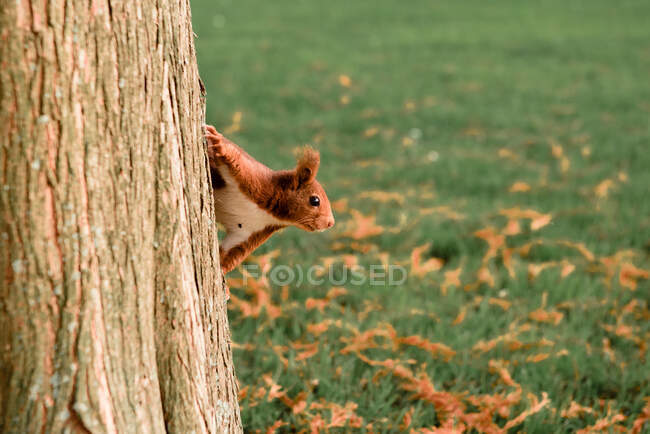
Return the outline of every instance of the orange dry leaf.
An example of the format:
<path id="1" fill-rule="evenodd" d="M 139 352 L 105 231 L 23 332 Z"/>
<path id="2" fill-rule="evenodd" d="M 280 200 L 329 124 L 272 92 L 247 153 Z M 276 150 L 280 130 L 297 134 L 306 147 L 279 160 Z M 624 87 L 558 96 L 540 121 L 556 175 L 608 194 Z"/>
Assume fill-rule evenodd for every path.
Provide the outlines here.
<path id="1" fill-rule="evenodd" d="M 331 411 L 331 421 L 328 428 L 349 426 L 353 428 L 360 428 L 363 423 L 363 419 L 354 412 L 359 405 L 353 402 L 347 402 L 345 406 L 343 407 L 337 404 L 332 403 L 330 407 Z"/>
<path id="2" fill-rule="evenodd" d="M 364 138 L 370 138 L 374 136 L 379 132 L 379 128 L 375 127 L 371 127 L 367 129 L 366 129 L 363 134 Z"/>
<path id="3" fill-rule="evenodd" d="M 444 356 L 445 361 L 449 361 L 456 353 L 453 349 L 441 343 L 431 342 L 421 337 L 416 335 L 406 337 L 398 338 L 396 341 L 397 343 L 402 344 L 414 346 L 422 349 L 430 353 L 435 356 L 440 355 Z"/>
<path id="4" fill-rule="evenodd" d="M 534 231 L 538 230 L 550 223 L 552 218 L 551 214 L 544 214 L 534 210 L 528 209 L 522 209 L 515 207 L 516 208 L 505 209 L 500 211 L 500 214 L 505 216 L 511 219 L 531 219 L 531 230 Z"/>
<path id="5" fill-rule="evenodd" d="M 547 359 L 551 355 L 547 353 L 539 353 L 539 354 L 528 356 L 526 359 L 527 362 L 536 363 L 540 362 Z"/>
<path id="6" fill-rule="evenodd" d="M 572 401 L 568 409 L 566 409 L 561 412 L 561 416 L 565 418 L 576 418 L 580 417 L 585 414 L 594 414 L 594 410 L 592 408 L 578 404 L 576 401 Z"/>
<path id="7" fill-rule="evenodd" d="M 515 350 L 520 348 L 524 345 L 517 339 L 517 335 L 530 329 L 530 325 L 526 324 L 519 326 L 515 323 L 512 323 L 509 332 L 487 341 L 481 340 L 474 345 L 473 350 L 483 353 L 494 349 L 498 344 L 502 342 L 506 343 L 511 350 Z"/>
<path id="8" fill-rule="evenodd" d="M 575 269 L 576 266 L 565 260 L 560 262 L 552 261 L 536 264 L 528 264 L 528 276 L 531 280 L 535 278 L 543 271 L 548 268 L 556 266 L 561 266 L 560 271 L 560 276 L 564 278 L 571 274 Z"/>
<path id="9" fill-rule="evenodd" d="M 344 348 L 340 350 L 340 354 L 346 354 L 350 352 L 358 352 L 370 348 L 376 348 L 380 346 L 375 340 L 375 337 L 382 337 L 387 338 L 393 341 L 396 336 L 396 332 L 389 324 L 385 324 L 383 328 L 379 327 L 374 329 L 371 329 L 361 333 L 355 331 L 355 336 L 349 338 L 347 337 L 341 337 L 341 341 L 347 344 Z M 382 344 L 381 347 L 387 347 L 387 344 Z M 392 341 L 390 346 L 394 345 Z"/>
<path id="10" fill-rule="evenodd" d="M 513 253 L 513 249 L 507 248 L 503 250 L 502 254 L 502 258 L 503 266 L 507 269 L 508 273 L 511 278 L 515 278 L 516 272 L 515 274 L 515 269 L 513 263 L 512 255 Z"/>
<path id="11" fill-rule="evenodd" d="M 528 276 L 531 280 L 537 277 L 541 272 L 550 267 L 556 264 L 554 263 L 556 262 L 547 262 L 543 263 L 537 264 L 532 263 L 528 264 Z"/>
<path id="12" fill-rule="evenodd" d="M 414 407 L 410 407 L 410 409 L 405 413 L 401 423 L 399 427 L 399 429 L 403 431 L 407 431 L 412 421 L 412 416 L 415 410 Z"/>
<path id="13" fill-rule="evenodd" d="M 346 250 L 348 249 L 360 252 L 360 253 L 367 254 L 376 247 L 374 244 L 369 243 L 353 242 L 335 242 L 331 244 L 331 249 L 335 251 L 338 250 Z"/>
<path id="14" fill-rule="evenodd" d="M 646 279 L 650 278 L 650 272 L 646 270 L 635 267 L 632 263 L 622 263 L 619 274 L 619 281 L 622 286 L 628 288 L 632 290 L 636 290 L 637 286 L 637 280 L 642 279 Z"/>
<path id="15" fill-rule="evenodd" d="M 460 220 L 466 217 L 462 214 L 458 213 L 447 206 L 437 206 L 439 207 L 423 208 L 420 209 L 420 214 L 423 215 L 438 214 L 442 214 L 443 216 L 452 220 Z"/>
<path id="16" fill-rule="evenodd" d="M 375 216 L 365 216 L 356 210 L 349 210 L 353 217 L 352 228 L 346 231 L 341 235 L 349 237 L 357 240 L 381 234 L 384 230 L 384 228 L 375 224 Z"/>
<path id="17" fill-rule="evenodd" d="M 634 434 L 640 433 L 644 426 L 650 419 L 650 397 L 645 397 L 646 404 L 637 418 L 634 422 L 631 432 Z"/>
<path id="18" fill-rule="evenodd" d="M 521 181 L 517 181 L 509 188 L 509 192 L 526 192 L 530 190 L 531 189 L 530 185 L 526 183 Z"/>
<path id="19" fill-rule="evenodd" d="M 228 306 L 229 309 L 239 309 L 243 317 L 252 317 L 257 318 L 264 309 L 269 317 L 269 318 L 274 319 L 280 316 L 282 312 L 281 308 L 277 305 L 273 304 L 267 282 L 265 278 L 258 280 L 248 278 L 246 283 L 248 291 L 253 293 L 253 301 L 250 302 L 239 298 L 232 294 L 230 296 L 230 302 Z M 229 280 L 230 285 L 235 285 L 236 280 Z"/>
<path id="20" fill-rule="evenodd" d="M 488 299 L 488 303 L 491 305 L 496 305 L 500 307 L 505 311 L 507 311 L 511 306 L 511 302 L 508 301 L 503 299 L 492 297 Z"/>
<path id="21" fill-rule="evenodd" d="M 420 264 L 422 253 L 429 248 L 430 244 L 426 244 L 421 246 L 414 248 L 411 254 L 411 274 L 418 277 L 421 277 L 432 271 L 436 271 L 440 269 L 445 264 L 441 259 L 433 257 L 421 264 Z"/>
<path id="22" fill-rule="evenodd" d="M 330 423 L 325 426 L 325 428 L 330 428 L 348 426 L 356 428 L 360 428 L 363 423 L 363 419 L 356 414 L 355 411 L 358 406 L 358 404 L 348 401 L 345 406 L 334 403 L 327 402 L 321 399 L 321 402 L 313 402 L 310 406 L 310 410 L 330 410 L 331 414 Z"/>
<path id="23" fill-rule="evenodd" d="M 461 285 L 460 277 L 462 270 L 461 266 L 455 269 L 444 272 L 444 280 L 441 286 L 442 295 L 446 295 L 449 288 L 453 286 L 456 287 L 460 287 Z"/>
<path id="24" fill-rule="evenodd" d="M 568 262 L 564 262 L 562 266 L 560 275 L 562 278 L 566 277 L 572 273 L 575 269 L 575 265 L 572 264 Z"/>
<path id="25" fill-rule="evenodd" d="M 532 219 L 531 221 L 531 225 L 530 226 L 532 231 L 534 231 L 538 230 L 547 225 L 551 222 L 551 215 L 549 214 L 544 214 Z"/>
<path id="26" fill-rule="evenodd" d="M 553 140 L 550 144 L 553 157 L 558 158 L 562 157 L 563 155 L 563 149 L 561 145 L 554 141 Z"/>
<path id="27" fill-rule="evenodd" d="M 305 360 L 314 356 L 318 351 L 318 343 L 292 343 L 292 347 L 303 351 L 298 352 L 294 360 L 298 361 Z"/>
<path id="28" fill-rule="evenodd" d="M 610 179 L 606 179 L 601 182 L 594 188 L 594 192 L 597 197 L 599 198 L 603 198 L 607 197 L 609 191 L 614 185 L 614 181 Z"/>
<path id="29" fill-rule="evenodd" d="M 320 432 L 322 430 L 326 428 L 326 424 L 325 421 L 320 414 L 318 414 L 310 420 L 310 429 L 312 434 L 316 434 Z"/>
<path id="30" fill-rule="evenodd" d="M 457 325 L 463 322 L 465 318 L 467 310 L 467 308 L 466 306 L 462 306 L 457 316 L 452 323 L 452 325 Z"/>
<path id="31" fill-rule="evenodd" d="M 635 334 L 639 331 L 637 327 L 633 327 L 620 323 L 616 325 L 611 325 L 603 324 L 602 327 L 607 331 L 615 334 L 620 337 L 624 338 L 636 343 L 641 346 L 644 342 L 640 337 Z"/>
<path id="32" fill-rule="evenodd" d="M 238 111 L 233 114 L 232 119 L 232 124 L 224 129 L 224 134 L 231 134 L 237 132 L 241 130 L 241 126 L 242 112 Z"/>
<path id="33" fill-rule="evenodd" d="M 521 233 L 521 228 L 518 220 L 512 219 L 508 221 L 508 222 L 502 231 L 502 235 L 503 234 L 507 236 L 513 236 L 518 234 Z"/>
<path id="34" fill-rule="evenodd" d="M 289 424 L 286 422 L 284 422 L 280 420 L 277 420 L 274 424 L 267 428 L 266 433 L 267 434 L 273 434 L 280 428 Z"/>
<path id="35" fill-rule="evenodd" d="M 331 320 L 327 320 L 322 322 L 313 324 L 308 324 L 307 327 L 307 331 L 312 334 L 316 336 L 318 336 L 322 334 L 328 330 L 331 323 Z"/>
<path id="36" fill-rule="evenodd" d="M 331 203 L 331 207 L 334 211 L 339 212 L 345 212 L 348 206 L 348 200 L 347 198 L 343 198 L 338 200 Z"/>
<path id="37" fill-rule="evenodd" d="M 567 172 L 570 166 L 570 162 L 564 154 L 562 146 L 553 139 L 551 139 L 549 143 L 551 147 L 551 151 L 553 156 L 560 161 L 560 168 L 562 172 Z"/>
<path id="38" fill-rule="evenodd" d="M 348 293 L 347 289 L 346 289 L 342 287 L 332 287 L 327 293 L 326 297 L 329 301 L 335 298 L 340 296 L 345 295 Z"/>
<path id="39" fill-rule="evenodd" d="M 406 136 L 402 138 L 402 145 L 405 147 L 411 147 L 416 142 L 410 137 Z"/>
<path id="40" fill-rule="evenodd" d="M 488 243 L 488 250 L 484 256 L 483 259 L 484 262 L 496 256 L 498 250 L 504 246 L 505 242 L 505 236 L 499 233 L 492 227 L 487 227 L 474 233 L 475 236 L 482 239 Z"/>
<path id="41" fill-rule="evenodd" d="M 529 318 L 534 321 L 545 323 L 548 323 L 556 325 L 560 323 L 563 318 L 563 313 L 553 310 L 547 311 L 541 308 L 529 313 Z"/>
<path id="42" fill-rule="evenodd" d="M 373 200 L 384 203 L 392 201 L 396 202 L 399 204 L 403 204 L 405 199 L 403 195 L 399 193 L 395 192 L 377 191 L 367 191 L 359 194 L 358 197 L 359 199 L 363 199 L 367 198 Z"/>
<path id="43" fill-rule="evenodd" d="M 508 149 L 504 148 L 500 148 L 498 152 L 498 156 L 501 158 L 507 158 L 513 160 L 518 160 L 518 158 L 513 152 Z"/>
<path id="44" fill-rule="evenodd" d="M 272 260 L 280 255 L 280 249 L 275 249 L 265 254 L 251 255 L 248 259 L 249 261 L 254 262 L 258 264 L 263 275 L 267 274 L 270 270 L 272 266 Z M 243 271 L 247 274 L 247 278 L 253 278 L 246 270 Z"/>
<path id="45" fill-rule="evenodd" d="M 542 392 L 542 399 L 540 402 L 534 395 L 530 394 L 528 396 L 532 403 L 532 407 L 523 412 L 518 416 L 516 418 L 509 421 L 506 424 L 503 428 L 505 432 L 506 431 L 520 424 L 527 418 L 531 415 L 537 413 L 543 409 L 550 401 L 546 392 Z"/>
<path id="46" fill-rule="evenodd" d="M 491 272 L 490 271 L 487 266 L 482 266 L 477 272 L 477 276 L 479 283 L 484 283 L 491 287 L 495 287 L 495 279 Z"/>
<path id="47" fill-rule="evenodd" d="M 576 434 L 585 434 L 596 433 L 609 432 L 615 430 L 621 432 L 626 432 L 625 428 L 616 424 L 625 420 L 626 418 L 623 414 L 619 413 L 612 416 L 608 414 L 606 417 L 597 420 L 595 424 L 587 427 L 576 432 Z"/>
<path id="48" fill-rule="evenodd" d="M 300 392 L 291 403 L 284 402 L 292 408 L 292 413 L 296 414 L 300 414 L 306 409 L 307 405 L 306 398 L 308 393 L 304 392 Z"/>
<path id="49" fill-rule="evenodd" d="M 241 388 L 238 393 L 238 401 L 240 401 L 240 402 L 248 396 L 248 393 L 250 386 L 246 386 L 242 388 Z"/>
<path id="50" fill-rule="evenodd" d="M 342 74 L 340 75 L 339 76 L 339 84 L 343 87 L 350 87 L 351 85 L 351 80 L 349 76 Z"/>
<path id="51" fill-rule="evenodd" d="M 332 300 L 338 297 L 347 293 L 347 289 L 340 287 L 332 287 L 328 292 L 325 298 L 320 299 L 309 297 L 305 302 L 305 308 L 308 310 L 316 309 L 323 313 L 325 308 L 330 304 Z"/>
<path id="52" fill-rule="evenodd" d="M 321 299 L 311 298 L 311 297 L 306 299 L 305 304 L 305 308 L 308 310 L 316 309 L 320 311 L 321 313 L 323 312 L 325 307 L 329 304 L 329 300 L 325 299 Z"/>
<path id="53" fill-rule="evenodd" d="M 285 392 L 282 391 L 282 386 L 274 382 L 271 374 L 264 374 L 262 377 L 268 388 L 266 391 L 267 397 L 267 401 L 271 402 L 273 400 L 285 396 Z"/>
<path id="54" fill-rule="evenodd" d="M 502 380 L 504 384 L 515 387 L 520 388 L 520 385 L 513 380 L 510 374 L 507 369 L 503 366 L 503 362 L 496 360 L 490 360 L 488 364 L 490 372 L 494 373 L 498 373 Z"/>

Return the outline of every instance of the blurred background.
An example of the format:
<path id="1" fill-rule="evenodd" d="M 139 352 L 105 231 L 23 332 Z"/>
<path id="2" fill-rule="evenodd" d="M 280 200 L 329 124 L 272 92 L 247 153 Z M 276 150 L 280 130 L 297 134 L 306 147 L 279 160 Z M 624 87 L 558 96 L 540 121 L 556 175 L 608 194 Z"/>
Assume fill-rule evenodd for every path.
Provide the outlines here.
<path id="1" fill-rule="evenodd" d="M 650 291 L 650 4 L 646 1 L 422 1 L 402 2 L 191 0 L 199 66 L 207 91 L 207 121 L 273 170 L 294 167 L 293 149 L 308 143 L 321 150 L 320 178 L 333 204 L 337 225 L 328 232 L 313 234 L 290 228 L 271 238 L 248 262 L 262 267 L 323 265 L 344 283 L 278 285 L 266 278 L 248 279 L 246 285 L 231 272 L 229 309 L 243 420 L 247 431 L 335 430 L 360 429 L 373 433 L 440 428 L 483 431 L 570 432 L 581 429 L 641 431 L 650 414 L 649 312 Z M 344 279 L 345 266 L 401 265 L 409 272 L 402 285 L 355 285 Z"/>

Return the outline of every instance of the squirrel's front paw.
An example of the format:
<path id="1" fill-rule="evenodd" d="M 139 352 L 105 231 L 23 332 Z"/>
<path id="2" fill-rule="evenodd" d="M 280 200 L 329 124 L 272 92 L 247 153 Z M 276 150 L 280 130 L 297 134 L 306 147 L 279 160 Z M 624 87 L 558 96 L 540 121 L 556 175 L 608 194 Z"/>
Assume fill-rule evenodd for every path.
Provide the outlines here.
<path id="1" fill-rule="evenodd" d="M 208 142 L 208 154 L 211 158 L 215 157 L 219 157 L 223 155 L 223 149 L 224 137 L 212 126 L 206 124 L 206 132 L 205 136 Z"/>

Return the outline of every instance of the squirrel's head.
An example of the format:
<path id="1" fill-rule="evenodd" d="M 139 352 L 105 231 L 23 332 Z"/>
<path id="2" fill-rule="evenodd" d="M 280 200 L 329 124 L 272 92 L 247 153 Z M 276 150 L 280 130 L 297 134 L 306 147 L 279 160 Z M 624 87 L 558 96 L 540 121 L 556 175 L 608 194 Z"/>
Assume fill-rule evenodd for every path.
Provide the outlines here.
<path id="1" fill-rule="evenodd" d="M 315 179 L 319 167 L 320 157 L 318 152 L 311 148 L 305 147 L 298 159 L 296 168 L 288 173 L 289 190 L 286 194 L 286 207 L 290 219 L 296 226 L 309 231 L 323 231 L 333 226 L 335 222 L 328 197 L 319 182 Z"/>

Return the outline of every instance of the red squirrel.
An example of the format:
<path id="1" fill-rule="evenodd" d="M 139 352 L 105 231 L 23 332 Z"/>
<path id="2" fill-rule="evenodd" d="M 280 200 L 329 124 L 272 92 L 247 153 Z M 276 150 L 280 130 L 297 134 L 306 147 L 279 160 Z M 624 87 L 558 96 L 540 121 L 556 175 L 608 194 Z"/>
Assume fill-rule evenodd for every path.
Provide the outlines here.
<path id="1" fill-rule="evenodd" d="M 216 220 L 226 227 L 227 234 L 220 247 L 220 262 L 224 274 L 232 270 L 276 231 L 288 226 L 296 226 L 308 231 L 323 231 L 333 226 L 335 222 L 328 197 L 319 182 L 315 178 L 320 164 L 320 153 L 310 148 L 304 148 L 302 156 L 298 159 L 296 168 L 292 170 L 274 171 L 256 160 L 238 146 L 220 134 L 211 126 L 206 126 L 206 133 L 214 199 Z"/>

